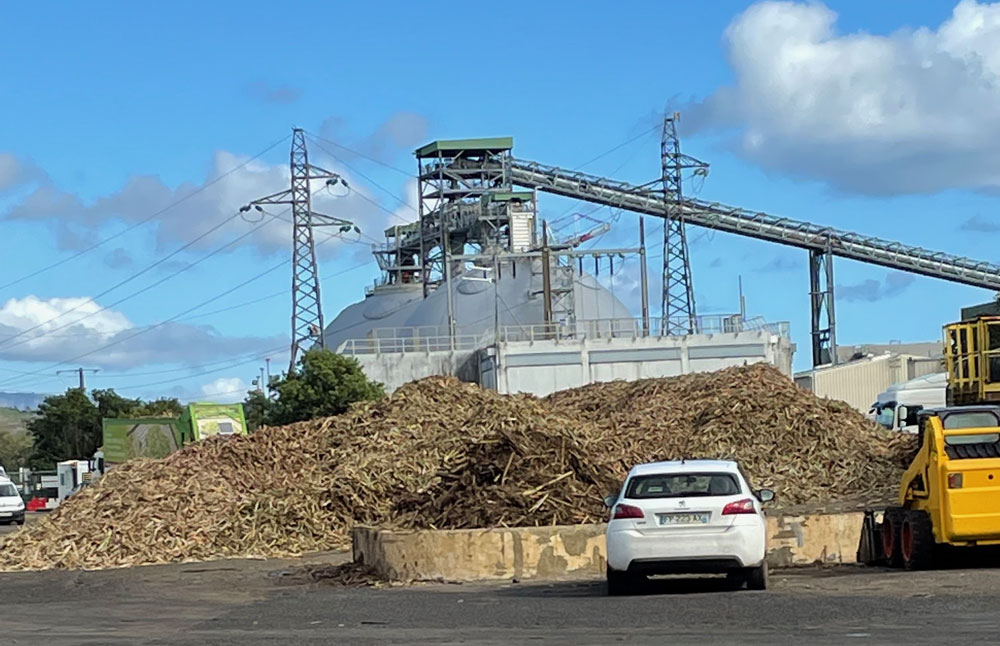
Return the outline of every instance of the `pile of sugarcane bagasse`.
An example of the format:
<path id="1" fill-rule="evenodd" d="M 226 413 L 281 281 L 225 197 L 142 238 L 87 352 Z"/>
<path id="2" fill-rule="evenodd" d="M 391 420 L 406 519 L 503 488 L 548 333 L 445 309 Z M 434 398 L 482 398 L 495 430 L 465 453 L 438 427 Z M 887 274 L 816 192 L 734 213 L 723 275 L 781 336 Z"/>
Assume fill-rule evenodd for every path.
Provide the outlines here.
<path id="1" fill-rule="evenodd" d="M 653 460 L 708 457 L 738 459 L 756 486 L 773 486 L 784 504 L 821 503 L 845 499 L 882 500 L 896 484 L 913 448 L 911 438 L 880 429 L 846 404 L 815 398 L 770 366 L 761 364 L 670 378 L 596 384 L 539 398 L 526 395 L 505 396 L 443 376 L 411 382 L 380 402 L 359 404 L 343 415 L 259 430 L 246 437 L 209 439 L 189 446 L 161 460 L 138 459 L 115 468 L 42 519 L 5 538 L 0 547 L 0 570 L 51 569 L 92 569 L 234 557 L 281 557 L 346 547 L 354 524 L 402 528 L 463 528 L 588 523 L 606 519 L 602 498 L 616 487 L 632 465 Z"/>

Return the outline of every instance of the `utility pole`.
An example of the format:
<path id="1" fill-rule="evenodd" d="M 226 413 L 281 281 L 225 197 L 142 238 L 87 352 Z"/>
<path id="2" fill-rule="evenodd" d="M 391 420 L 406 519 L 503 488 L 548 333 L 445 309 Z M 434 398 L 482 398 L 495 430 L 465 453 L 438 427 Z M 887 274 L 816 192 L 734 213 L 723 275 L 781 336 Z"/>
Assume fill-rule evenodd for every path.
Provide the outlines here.
<path id="1" fill-rule="evenodd" d="M 85 377 L 85 373 L 97 373 L 99 369 L 86 369 L 81 367 L 76 369 L 59 370 L 56 374 L 59 375 L 69 373 L 76 373 L 79 377 L 79 389 L 85 392 L 86 390 Z"/>
<path id="2" fill-rule="evenodd" d="M 707 175 L 708 164 L 681 153 L 676 124 L 680 116 L 676 111 L 672 116 L 664 116 L 661 143 L 661 177 L 666 214 L 663 232 L 663 266 L 661 312 L 661 334 L 692 334 L 698 332 L 698 325 L 683 206 L 683 171 L 693 168 L 696 175 Z"/>
<path id="3" fill-rule="evenodd" d="M 550 332 L 552 324 L 552 297 L 550 267 L 550 251 L 548 239 L 548 229 L 547 224 L 543 219 L 542 226 L 542 254 L 541 258 L 542 264 L 543 294 L 543 319 L 545 326 L 545 339 Z"/>
<path id="4" fill-rule="evenodd" d="M 239 210 L 244 213 L 252 208 L 263 212 L 262 205 L 290 205 L 293 219 L 292 294 L 292 333 L 289 372 L 293 372 L 297 360 L 306 347 L 313 344 L 325 347 L 324 330 L 325 326 L 321 303 L 320 284 L 315 251 L 314 227 L 338 227 L 340 232 L 354 230 L 360 232 L 353 222 L 312 211 L 310 182 L 314 180 L 326 180 L 326 186 L 334 186 L 339 183 L 347 187 L 346 181 L 339 175 L 321 168 L 309 162 L 304 133 L 301 128 L 294 128 L 290 156 L 291 188 L 254 200 Z"/>

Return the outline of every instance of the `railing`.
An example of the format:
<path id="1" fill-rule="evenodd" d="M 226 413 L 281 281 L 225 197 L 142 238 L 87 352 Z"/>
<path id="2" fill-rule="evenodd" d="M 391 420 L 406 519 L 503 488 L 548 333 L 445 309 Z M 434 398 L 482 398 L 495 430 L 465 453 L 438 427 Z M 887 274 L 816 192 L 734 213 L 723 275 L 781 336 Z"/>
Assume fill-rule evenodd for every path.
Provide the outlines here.
<path id="1" fill-rule="evenodd" d="M 664 330 L 686 329 L 698 334 L 734 333 L 748 331 L 764 331 L 789 338 L 789 324 L 785 322 L 769 323 L 760 318 L 743 320 L 737 315 L 708 315 L 686 319 L 672 319 L 665 327 L 660 319 L 650 319 L 648 336 L 644 331 L 641 319 L 599 319 L 560 323 L 513 326 L 501 326 L 500 341 L 529 341 L 551 339 L 597 339 L 655 337 L 665 336 Z"/>
<path id="2" fill-rule="evenodd" d="M 461 351 L 477 350 L 486 344 L 482 336 L 468 335 L 457 335 L 453 337 L 445 336 L 384 338 L 379 337 L 345 340 L 337 350 L 339 354 L 354 356 L 359 355 L 405 353 L 421 353 L 456 350 Z"/>
<path id="3" fill-rule="evenodd" d="M 764 331 L 789 338 L 789 324 L 785 322 L 769 323 L 760 317 L 743 320 L 739 315 L 703 315 L 692 319 L 672 320 L 664 327 L 660 319 L 651 319 L 649 333 L 644 332 L 642 320 L 634 318 L 598 319 L 564 323 L 506 326 L 500 328 L 500 341 L 529 341 L 550 339 L 598 339 L 655 337 L 664 336 L 662 330 L 692 329 L 698 334 L 736 333 L 746 331 Z M 350 355 L 429 352 L 454 350 L 467 351 L 485 347 L 494 342 L 495 336 L 491 326 L 477 334 L 461 333 L 450 337 L 447 326 L 422 326 L 418 327 L 393 327 L 372 329 L 367 338 L 345 340 L 337 350 L 339 354 Z"/>

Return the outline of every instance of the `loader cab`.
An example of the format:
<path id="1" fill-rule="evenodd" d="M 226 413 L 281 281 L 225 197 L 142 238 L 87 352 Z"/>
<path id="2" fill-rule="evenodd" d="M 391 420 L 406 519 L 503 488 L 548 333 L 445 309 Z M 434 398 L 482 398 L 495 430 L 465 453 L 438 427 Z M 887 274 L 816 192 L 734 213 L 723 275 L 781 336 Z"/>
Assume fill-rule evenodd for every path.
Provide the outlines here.
<path id="1" fill-rule="evenodd" d="M 932 516 L 937 541 L 958 544 L 995 544 L 1000 541 L 1000 405 L 949 407 L 923 411 L 918 416 L 922 441 L 921 454 L 924 464 L 918 466 L 914 484 L 924 484 L 924 496 L 917 495 L 917 507 L 926 507 Z M 918 494 L 920 488 L 915 486 L 913 493 Z"/>

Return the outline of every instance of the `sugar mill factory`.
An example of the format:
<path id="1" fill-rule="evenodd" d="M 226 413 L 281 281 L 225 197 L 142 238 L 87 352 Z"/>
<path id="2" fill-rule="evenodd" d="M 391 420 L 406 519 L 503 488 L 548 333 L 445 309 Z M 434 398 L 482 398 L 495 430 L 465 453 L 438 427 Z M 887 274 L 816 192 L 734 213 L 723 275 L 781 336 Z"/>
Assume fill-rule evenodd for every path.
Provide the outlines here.
<path id="1" fill-rule="evenodd" d="M 359 359 L 367 375 L 393 389 L 409 381 L 431 375 L 448 374 L 504 393 L 527 392 L 539 395 L 598 381 L 670 376 L 766 360 L 790 376 L 794 349 L 786 323 L 771 323 L 739 313 L 726 316 L 697 316 L 685 266 L 678 276 L 665 276 L 673 294 L 664 294 L 665 314 L 651 317 L 646 270 L 646 241 L 641 221 L 638 228 L 639 245 L 628 248 L 580 248 L 581 244 L 606 232 L 610 225 L 597 222 L 591 231 L 559 240 L 538 217 L 538 186 L 525 191 L 513 156 L 511 137 L 433 142 L 417 150 L 420 221 L 385 230 L 385 244 L 373 250 L 383 276 L 360 301 L 344 309 L 325 329 L 325 346 Z M 630 256 L 640 259 L 642 310 L 639 318 L 597 278 L 602 269 L 610 274 Z M 667 246 L 687 251 L 683 230 L 667 226 Z"/>

